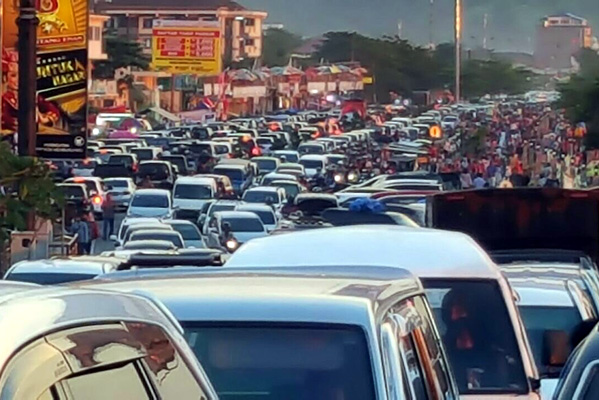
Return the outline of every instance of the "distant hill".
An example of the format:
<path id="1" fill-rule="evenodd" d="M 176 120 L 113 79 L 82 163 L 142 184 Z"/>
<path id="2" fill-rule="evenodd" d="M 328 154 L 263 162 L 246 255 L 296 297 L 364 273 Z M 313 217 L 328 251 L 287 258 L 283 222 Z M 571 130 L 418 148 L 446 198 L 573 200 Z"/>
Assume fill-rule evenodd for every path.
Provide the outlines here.
<path id="1" fill-rule="evenodd" d="M 386 34 L 394 35 L 398 33 L 398 21 L 401 21 L 402 37 L 423 44 L 429 41 L 429 22 L 430 0 L 238 0 L 242 4 L 251 8 L 262 9 L 269 12 L 269 22 L 283 23 L 287 29 L 305 36 L 315 36 L 321 33 L 334 30 L 356 31 L 375 36 Z M 546 15 L 568 12 L 587 18 L 595 29 L 595 36 L 599 35 L 599 0 L 464 0 L 465 8 L 464 37 L 466 46 L 476 47 L 482 45 L 483 31 L 483 15 L 488 13 L 488 27 L 487 34 L 489 46 L 499 50 L 514 51 L 531 51 L 533 47 L 535 28 L 540 18 Z M 453 36 L 453 0 L 434 0 L 433 15 L 433 37 L 436 43 L 451 40 Z"/>

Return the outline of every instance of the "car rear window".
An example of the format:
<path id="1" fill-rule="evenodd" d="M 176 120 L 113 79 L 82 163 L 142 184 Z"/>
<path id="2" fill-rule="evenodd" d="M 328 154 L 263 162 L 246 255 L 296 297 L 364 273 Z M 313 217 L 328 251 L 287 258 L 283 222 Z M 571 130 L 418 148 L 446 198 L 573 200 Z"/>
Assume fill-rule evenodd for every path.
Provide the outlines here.
<path id="1" fill-rule="evenodd" d="M 213 197 L 213 195 L 211 187 L 206 185 L 192 184 L 178 184 L 175 186 L 174 195 L 174 199 L 209 199 Z"/>
<path id="2" fill-rule="evenodd" d="M 126 188 L 130 185 L 128 185 L 128 181 L 124 180 L 108 180 L 110 181 L 105 181 L 105 184 L 110 187 L 117 188 Z"/>
<path id="3" fill-rule="evenodd" d="M 148 176 L 152 178 L 157 180 L 164 179 L 168 178 L 169 172 L 168 167 L 164 164 L 160 164 L 155 163 L 151 164 L 144 164 L 140 166 L 138 174 L 143 177 Z"/>
<path id="4" fill-rule="evenodd" d="M 42 285 L 52 285 L 78 281 L 87 280 L 95 278 L 98 274 L 69 273 L 41 273 L 37 272 L 35 273 L 12 273 L 3 278 L 6 280 L 32 283 Z"/>
<path id="5" fill-rule="evenodd" d="M 190 322 L 182 322 L 186 338 L 205 370 L 220 398 L 233 399 L 336 399 L 353 400 L 374 399 L 376 396 L 368 347 L 364 332 L 359 327 L 332 325 L 266 325 L 237 323 L 225 324 L 205 324 Z"/>
<path id="6" fill-rule="evenodd" d="M 225 218 L 222 223 L 229 223 L 233 232 L 263 232 L 264 230 L 263 224 L 262 224 L 260 219 L 256 218 Z"/>
<path id="7" fill-rule="evenodd" d="M 322 169 L 324 166 L 323 162 L 319 160 L 300 160 L 300 164 L 304 166 L 304 168 L 311 169 Z"/>
<path id="8" fill-rule="evenodd" d="M 162 231 L 163 232 L 157 231 L 143 232 L 135 232 L 131 234 L 130 241 L 152 240 L 167 241 L 173 243 L 176 247 L 180 248 L 184 247 L 180 237 L 176 232 Z"/>
<path id="9" fill-rule="evenodd" d="M 136 195 L 132 202 L 132 206 L 135 207 L 163 208 L 168 208 L 168 200 L 167 196 L 159 195 L 151 195 L 145 194 L 147 195 Z"/>
<path id="10" fill-rule="evenodd" d="M 236 169 L 224 168 L 220 168 L 216 167 L 215 169 L 214 167 L 214 174 L 227 176 L 231 181 L 242 181 L 244 178 L 243 174 L 240 170 Z"/>
<path id="11" fill-rule="evenodd" d="M 154 152 L 150 149 L 133 149 L 131 152 L 137 155 L 138 160 L 143 161 L 148 161 L 153 159 L 154 157 Z"/>
<path id="12" fill-rule="evenodd" d="M 250 191 L 246 191 L 243 196 L 243 201 L 251 203 L 268 203 L 269 201 L 272 203 L 278 203 L 279 199 L 277 193 L 272 191 L 260 191 L 252 190 Z"/>
<path id="13" fill-rule="evenodd" d="M 201 236 L 199 232 L 198 228 L 190 224 L 173 224 L 173 229 L 180 233 L 184 240 L 201 240 Z"/>
<path id="14" fill-rule="evenodd" d="M 79 199 L 85 198 L 85 193 L 83 189 L 83 188 L 76 186 L 61 186 L 60 189 L 64 194 L 66 199 L 72 198 Z"/>
<path id="15" fill-rule="evenodd" d="M 277 167 L 277 162 L 274 160 L 258 160 L 254 162 L 256 162 L 260 171 L 274 171 Z"/>

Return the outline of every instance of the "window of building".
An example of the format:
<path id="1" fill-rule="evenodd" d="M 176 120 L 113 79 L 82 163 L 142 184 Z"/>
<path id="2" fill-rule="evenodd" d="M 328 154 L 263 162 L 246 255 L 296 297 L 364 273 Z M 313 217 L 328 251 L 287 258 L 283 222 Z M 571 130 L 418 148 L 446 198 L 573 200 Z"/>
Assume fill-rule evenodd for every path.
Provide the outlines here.
<path id="1" fill-rule="evenodd" d="M 245 25 L 248 26 L 255 26 L 255 19 L 253 18 L 248 18 L 243 21 L 245 21 Z"/>
<path id="2" fill-rule="evenodd" d="M 144 47 L 147 48 L 151 48 L 152 46 L 152 40 L 151 38 L 147 38 L 143 40 Z"/>
<path id="3" fill-rule="evenodd" d="M 153 26 L 153 18 L 144 18 L 142 22 L 144 30 L 145 29 L 151 29 Z"/>
<path id="4" fill-rule="evenodd" d="M 245 39 L 245 45 L 248 46 L 254 46 L 255 44 L 255 39 L 251 38 L 247 38 L 249 39 Z"/>
<path id="5" fill-rule="evenodd" d="M 90 26 L 88 31 L 89 39 L 90 40 L 99 41 L 101 38 L 101 31 L 100 27 L 92 26 Z"/>

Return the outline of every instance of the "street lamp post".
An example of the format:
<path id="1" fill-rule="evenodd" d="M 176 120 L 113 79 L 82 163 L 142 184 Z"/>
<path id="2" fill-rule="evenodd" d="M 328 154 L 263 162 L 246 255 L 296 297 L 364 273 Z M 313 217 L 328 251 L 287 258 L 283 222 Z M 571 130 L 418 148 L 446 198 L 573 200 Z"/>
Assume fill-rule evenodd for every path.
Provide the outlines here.
<path id="1" fill-rule="evenodd" d="M 36 0 L 20 0 L 20 13 L 18 19 L 18 67 L 19 71 L 18 94 L 18 145 L 19 155 L 24 156 L 35 156 L 36 150 L 36 65 L 37 27 L 39 23 L 36 13 Z"/>
<path id="2" fill-rule="evenodd" d="M 455 22 L 454 27 L 455 31 L 455 98 L 456 102 L 459 102 L 461 98 L 461 49 L 462 27 L 462 0 L 455 0 Z"/>

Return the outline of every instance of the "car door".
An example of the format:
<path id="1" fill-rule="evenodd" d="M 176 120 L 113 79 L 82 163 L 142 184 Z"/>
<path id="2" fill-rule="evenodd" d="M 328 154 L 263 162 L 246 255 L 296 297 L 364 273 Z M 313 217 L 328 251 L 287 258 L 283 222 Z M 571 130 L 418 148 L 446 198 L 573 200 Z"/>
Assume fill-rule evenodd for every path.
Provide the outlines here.
<path id="1" fill-rule="evenodd" d="M 113 322 L 71 327 L 47 334 L 23 347 L 10 359 L 0 378 L 0 400 L 83 400 L 126 399 L 130 400 L 173 399 L 206 400 L 212 398 L 211 391 L 207 382 L 189 367 L 190 356 L 159 326 L 141 322 Z"/>

